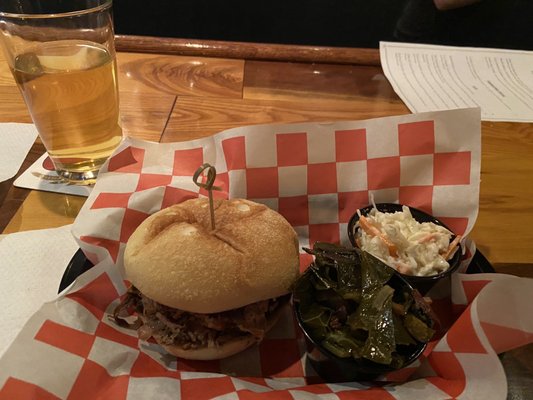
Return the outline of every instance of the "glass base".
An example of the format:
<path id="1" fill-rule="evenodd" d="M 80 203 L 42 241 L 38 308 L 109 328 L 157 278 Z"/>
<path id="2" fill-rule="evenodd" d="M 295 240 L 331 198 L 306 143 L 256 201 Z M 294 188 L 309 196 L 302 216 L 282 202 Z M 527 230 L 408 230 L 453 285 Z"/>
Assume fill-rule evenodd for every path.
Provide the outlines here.
<path id="1" fill-rule="evenodd" d="M 65 183 L 76 185 L 93 185 L 96 183 L 96 179 L 98 174 L 98 170 L 93 171 L 75 172 L 68 171 L 64 170 L 55 170 L 58 176 L 64 179 Z"/>

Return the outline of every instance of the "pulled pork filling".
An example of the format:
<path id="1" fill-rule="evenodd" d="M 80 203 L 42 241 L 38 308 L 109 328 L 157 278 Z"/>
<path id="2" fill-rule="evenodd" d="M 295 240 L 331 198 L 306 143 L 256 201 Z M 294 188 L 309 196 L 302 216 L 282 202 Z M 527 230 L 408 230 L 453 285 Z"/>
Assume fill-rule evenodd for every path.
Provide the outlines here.
<path id="1" fill-rule="evenodd" d="M 267 322 L 271 314 L 280 307 L 283 298 L 278 298 L 261 301 L 239 308 L 218 313 L 206 314 L 192 313 L 169 307 L 156 302 L 143 295 L 137 288 L 131 286 L 124 298 L 114 311 L 114 318 L 118 325 L 137 329 L 139 339 L 146 340 L 152 336 L 158 343 L 165 345 L 176 345 L 186 349 L 193 349 L 219 346 L 237 337 L 247 336 L 251 335 L 259 341 L 263 339 L 267 326 Z M 134 315 L 138 316 L 133 323 L 127 321 Z"/>

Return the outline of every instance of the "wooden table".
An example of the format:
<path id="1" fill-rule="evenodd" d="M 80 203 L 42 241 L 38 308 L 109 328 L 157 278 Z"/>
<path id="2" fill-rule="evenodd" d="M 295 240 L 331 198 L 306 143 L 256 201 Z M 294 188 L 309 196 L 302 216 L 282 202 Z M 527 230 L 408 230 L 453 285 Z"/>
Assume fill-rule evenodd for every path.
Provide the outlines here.
<path id="1" fill-rule="evenodd" d="M 354 120 L 409 113 L 408 109 L 395 93 L 381 70 L 378 50 L 282 46 L 131 37 L 117 37 L 120 100 L 125 135 L 160 142 L 181 141 L 211 135 L 225 129 L 249 124 L 337 120 Z M 533 278 L 533 124 L 498 122 L 483 122 L 480 207 L 478 219 L 471 236 L 498 272 Z M 14 188 L 11 180 L 0 184 L 0 231 L 7 233 L 72 224 L 85 198 Z M 0 122 L 32 122 L 4 59 L 0 59 Z M 530 346 L 509 358 L 515 364 L 516 374 L 532 375 L 533 367 L 528 360 L 533 354 Z M 45 151 L 37 141 L 22 168 L 21 173 Z M 523 385 L 521 377 L 516 385 Z"/>
<path id="2" fill-rule="evenodd" d="M 379 65 L 379 52 L 373 49 L 324 48 L 215 42 L 198 42 L 181 40 L 129 37 L 117 37 L 120 97 L 125 135 L 161 142 L 180 141 L 211 135 L 228 128 L 251 124 L 335 120 L 353 120 L 410 113 L 408 109 L 394 92 Z M 498 272 L 533 277 L 533 157 L 533 124 L 483 122 L 480 209 L 478 219 L 471 236 Z M 84 200 L 78 197 L 12 188 L 12 180 L 0 185 L 0 229 L 6 233 L 64 225 L 73 221 Z M 5 61 L 0 58 L 0 122 L 32 122 Z M 45 149 L 37 142 L 21 171 L 28 167 Z"/>

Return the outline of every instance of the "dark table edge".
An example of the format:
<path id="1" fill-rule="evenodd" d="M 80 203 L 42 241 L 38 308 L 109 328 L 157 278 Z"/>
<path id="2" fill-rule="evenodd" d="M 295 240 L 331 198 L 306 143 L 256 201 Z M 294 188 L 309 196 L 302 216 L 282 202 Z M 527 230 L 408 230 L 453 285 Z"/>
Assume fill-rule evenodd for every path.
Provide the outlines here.
<path id="1" fill-rule="evenodd" d="M 126 35 L 115 35 L 115 48 L 121 52 L 135 52 L 207 57 L 227 58 L 249 60 L 262 60 L 342 64 L 349 64 L 375 66 L 380 66 L 380 55 L 378 49 L 368 48 L 333 47 L 319 46 L 275 44 L 269 43 L 239 42 L 208 40 L 201 40 L 161 37 Z"/>

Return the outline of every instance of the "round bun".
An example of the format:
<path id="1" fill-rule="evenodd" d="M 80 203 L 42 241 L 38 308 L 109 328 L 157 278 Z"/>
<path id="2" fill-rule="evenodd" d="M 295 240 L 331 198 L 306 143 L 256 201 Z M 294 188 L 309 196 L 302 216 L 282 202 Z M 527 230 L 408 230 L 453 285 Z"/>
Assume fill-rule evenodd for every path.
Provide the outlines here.
<path id="1" fill-rule="evenodd" d="M 214 313 L 241 307 L 253 303 L 286 294 L 299 273 L 298 241 L 295 231 L 281 215 L 261 204 L 241 199 L 215 201 L 215 213 L 216 229 L 212 231 L 208 199 L 198 198 L 175 205 L 155 213 L 142 222 L 130 237 L 125 250 L 124 263 L 126 278 L 146 296 L 163 305 L 194 313 Z"/>

